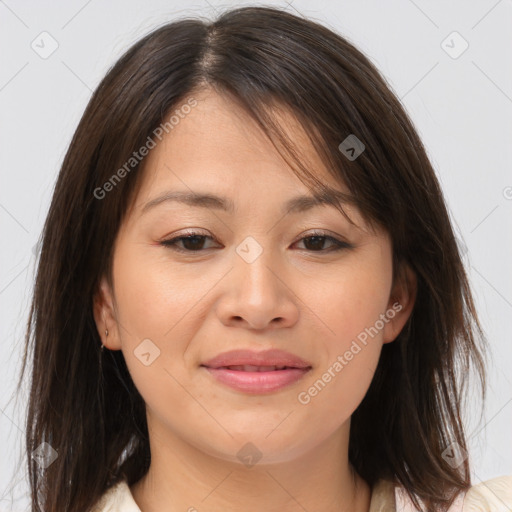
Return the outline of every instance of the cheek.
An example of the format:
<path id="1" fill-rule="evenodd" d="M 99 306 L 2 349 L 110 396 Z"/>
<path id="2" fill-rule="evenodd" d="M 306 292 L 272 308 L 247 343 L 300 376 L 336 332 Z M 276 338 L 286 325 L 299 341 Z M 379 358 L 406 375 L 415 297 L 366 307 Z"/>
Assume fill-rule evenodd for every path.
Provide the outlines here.
<path id="1" fill-rule="evenodd" d="M 196 271 L 186 270 L 168 261 L 158 248 L 126 243 L 116 251 L 113 272 L 123 355 L 135 384 L 146 401 L 151 404 L 156 390 L 168 390 L 172 395 L 174 387 L 179 392 L 179 387 L 169 374 L 169 371 L 180 382 L 186 381 L 190 357 L 188 348 L 207 312 L 205 308 L 207 303 L 203 298 L 212 286 L 211 279 L 199 278 Z"/>
<path id="2" fill-rule="evenodd" d="M 364 397 L 371 382 L 380 357 L 384 323 L 381 316 L 386 313 L 391 283 L 391 258 L 387 253 L 378 251 L 369 258 L 361 258 L 357 264 L 351 265 L 350 272 L 343 272 L 324 289 L 310 291 L 309 305 L 322 321 L 321 331 L 324 338 L 316 341 L 326 350 L 316 371 L 302 388 L 303 394 L 299 402 L 308 407 L 312 405 L 319 410 L 331 410 L 332 414 L 326 424 L 321 424 L 326 415 L 318 415 L 318 428 L 323 429 L 344 421 L 352 414 Z"/>
<path id="3" fill-rule="evenodd" d="M 387 263 L 386 259 L 369 258 L 368 260 L 361 260 L 340 272 L 322 287 L 309 288 L 308 305 L 322 322 L 322 332 L 326 333 L 328 337 L 324 342 L 329 349 L 331 355 L 335 352 L 346 351 L 353 340 L 376 324 L 381 314 L 385 313 L 388 303 L 391 284 L 391 268 Z M 378 335 L 374 334 L 375 338 L 380 339 L 381 328 Z"/>
<path id="4" fill-rule="evenodd" d="M 139 337 L 153 337 L 157 339 L 166 339 L 170 336 L 175 326 L 192 308 L 204 293 L 201 288 L 206 288 L 205 281 L 189 273 L 185 273 L 167 260 L 158 247 L 145 246 L 141 247 L 134 244 L 132 248 L 128 246 L 120 249 L 116 256 L 114 267 L 114 275 L 116 294 L 118 301 L 120 321 L 126 325 L 129 332 Z"/>
<path id="5" fill-rule="evenodd" d="M 382 345 L 382 330 L 375 327 L 381 313 L 385 311 L 385 297 L 376 297 L 375 293 L 369 294 L 366 288 L 357 287 L 358 293 L 339 294 L 339 298 L 324 303 L 323 318 L 329 329 L 322 330 L 326 335 L 324 339 L 319 339 L 315 342 L 322 347 L 323 353 L 316 370 L 299 390 L 298 400 L 299 406 L 311 411 L 308 415 L 316 431 L 327 435 L 348 420 L 363 399 L 372 381 L 380 356 Z"/>
<path id="6" fill-rule="evenodd" d="M 163 273 L 160 265 L 146 255 L 147 249 L 141 250 L 140 246 L 125 244 L 116 251 L 113 268 L 118 320 L 123 354 L 132 377 L 142 396 L 150 401 L 154 389 L 159 389 L 163 383 L 158 380 L 162 379 L 169 385 L 169 377 L 163 369 L 169 366 L 169 360 L 176 359 L 176 355 L 184 350 L 179 343 L 181 337 L 173 336 L 180 326 L 179 322 L 187 305 L 179 291 L 184 289 Z M 172 336 L 177 343 L 168 343 Z"/>
<path id="7" fill-rule="evenodd" d="M 162 415 L 169 411 L 169 404 L 179 408 L 186 415 L 191 404 L 179 383 L 187 381 L 184 370 L 178 362 L 183 363 L 183 356 L 192 333 L 187 332 L 187 313 L 191 308 L 191 300 L 197 299 L 192 290 L 181 281 L 172 278 L 173 273 L 164 262 L 154 257 L 157 248 L 126 244 L 117 250 L 114 261 L 114 280 L 123 355 L 133 382 L 153 415 Z"/>
<path id="8" fill-rule="evenodd" d="M 307 418 L 308 426 L 320 437 L 326 437 L 330 435 L 342 425 L 346 423 L 360 404 L 369 388 L 379 359 L 381 344 L 377 344 L 356 350 L 349 361 L 344 352 L 333 354 L 328 364 L 317 372 L 302 388 L 298 397 L 298 407 L 302 408 L 303 413 Z"/>

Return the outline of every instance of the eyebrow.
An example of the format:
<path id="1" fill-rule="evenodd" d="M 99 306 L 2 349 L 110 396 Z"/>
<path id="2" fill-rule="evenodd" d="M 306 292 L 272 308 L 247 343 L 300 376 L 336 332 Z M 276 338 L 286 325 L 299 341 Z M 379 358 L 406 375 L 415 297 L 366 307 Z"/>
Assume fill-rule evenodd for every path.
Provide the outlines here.
<path id="1" fill-rule="evenodd" d="M 141 215 L 160 204 L 167 202 L 176 202 L 190 206 L 204 208 L 227 211 L 231 214 L 235 212 L 235 207 L 233 201 L 227 198 L 209 193 L 205 193 L 181 191 L 169 191 L 145 203 L 142 208 Z M 282 212 L 284 214 L 298 213 L 306 211 L 319 206 L 338 206 L 342 199 L 346 199 L 347 195 L 329 187 L 322 194 L 306 195 L 297 196 L 289 200 L 283 205 Z"/>

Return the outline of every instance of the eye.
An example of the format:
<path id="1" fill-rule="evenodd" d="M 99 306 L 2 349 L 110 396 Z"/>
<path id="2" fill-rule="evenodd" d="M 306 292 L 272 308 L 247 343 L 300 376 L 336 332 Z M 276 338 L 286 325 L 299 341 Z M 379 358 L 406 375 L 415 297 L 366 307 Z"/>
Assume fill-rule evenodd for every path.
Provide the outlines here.
<path id="1" fill-rule="evenodd" d="M 317 252 L 324 253 L 353 248 L 354 246 L 349 243 L 328 235 L 321 231 L 314 231 L 307 236 L 300 239 L 298 242 L 305 241 L 306 250 L 310 252 Z M 183 253 L 194 253 L 205 252 L 204 243 L 206 239 L 214 240 L 212 236 L 205 235 L 199 232 L 190 232 L 185 235 L 172 238 L 168 240 L 161 241 L 160 244 L 175 251 Z M 329 249 L 323 248 L 326 241 L 331 244 Z"/>
<path id="2" fill-rule="evenodd" d="M 204 242 L 206 238 L 213 240 L 213 238 L 204 234 L 196 232 L 191 232 L 184 236 L 179 236 L 168 240 L 164 240 L 160 242 L 162 246 L 168 247 L 178 252 L 189 253 L 196 252 L 200 252 L 203 250 Z M 183 247 L 177 245 L 182 242 Z"/>
<path id="3" fill-rule="evenodd" d="M 299 242 L 306 241 L 305 244 L 306 246 L 310 246 L 305 249 L 311 252 L 330 252 L 353 248 L 353 245 L 349 243 L 328 235 L 321 231 L 315 231 L 307 236 L 300 239 Z M 321 249 L 326 241 L 331 243 L 331 247 L 327 249 Z"/>

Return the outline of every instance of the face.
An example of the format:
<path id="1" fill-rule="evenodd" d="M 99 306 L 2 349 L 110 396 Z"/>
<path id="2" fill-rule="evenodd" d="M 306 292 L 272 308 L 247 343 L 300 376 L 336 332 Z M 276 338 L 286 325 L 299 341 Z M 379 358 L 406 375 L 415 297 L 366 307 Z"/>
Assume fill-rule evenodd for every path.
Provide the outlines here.
<path id="1" fill-rule="evenodd" d="M 371 232 L 355 207 L 344 206 L 355 225 L 351 225 L 335 207 L 323 204 L 284 213 L 288 202 L 299 195 L 312 195 L 250 118 L 210 90 L 194 95 L 197 103 L 146 157 L 143 180 L 135 200 L 118 233 L 114 249 L 112 289 L 103 278 L 94 305 L 97 326 L 107 348 L 122 351 L 134 383 L 145 400 L 150 430 L 162 432 L 210 455 L 235 462 L 240 461 L 239 449 L 251 442 L 269 463 L 293 460 L 331 438 L 347 434 L 351 415 L 364 397 L 374 374 L 383 343 L 392 342 L 403 326 L 413 306 L 407 286 L 392 282 L 392 246 L 386 232 Z M 291 359 L 287 370 L 268 369 L 257 376 L 250 366 L 217 370 L 204 365 L 214 357 L 232 350 L 264 351 L 275 348 L 302 360 L 307 366 L 301 370 Z M 347 191 L 329 175 L 291 116 L 282 115 L 291 138 L 301 142 L 305 159 L 333 189 Z M 222 209 L 214 200 L 193 205 L 170 199 L 167 195 L 177 192 L 222 196 L 233 208 Z"/>

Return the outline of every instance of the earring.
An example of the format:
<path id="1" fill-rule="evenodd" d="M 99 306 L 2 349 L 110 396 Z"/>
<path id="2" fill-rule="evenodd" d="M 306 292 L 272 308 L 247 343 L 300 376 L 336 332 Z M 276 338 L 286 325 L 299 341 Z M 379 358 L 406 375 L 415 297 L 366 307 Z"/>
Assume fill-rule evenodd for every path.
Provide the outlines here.
<path id="1" fill-rule="evenodd" d="M 105 346 L 102 342 L 101 344 L 101 348 L 100 349 L 101 353 L 103 353 Z M 108 337 L 108 330 L 109 329 L 105 328 L 105 336 Z"/>

